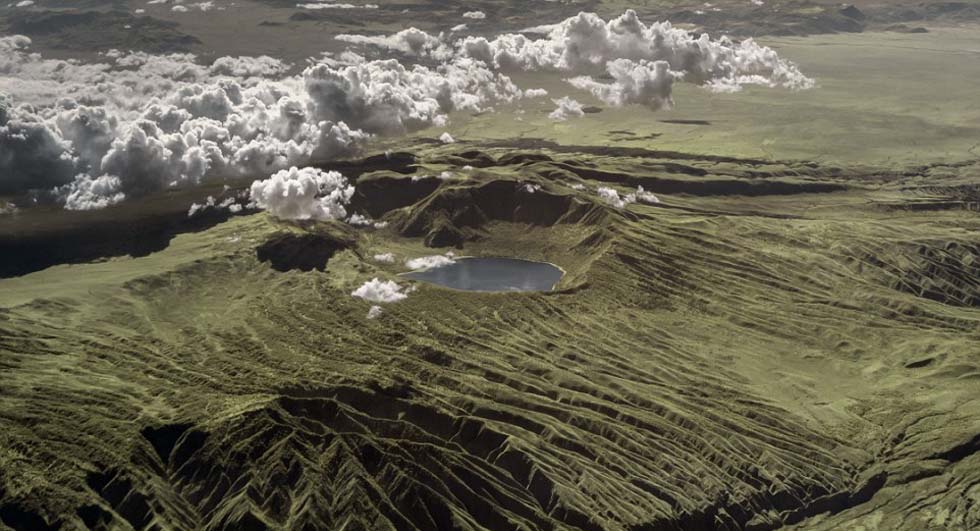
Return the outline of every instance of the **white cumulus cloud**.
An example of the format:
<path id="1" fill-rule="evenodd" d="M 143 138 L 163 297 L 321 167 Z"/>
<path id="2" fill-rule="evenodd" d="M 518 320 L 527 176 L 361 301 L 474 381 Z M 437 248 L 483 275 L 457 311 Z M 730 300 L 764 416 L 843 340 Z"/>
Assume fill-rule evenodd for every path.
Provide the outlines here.
<path id="1" fill-rule="evenodd" d="M 63 188 L 65 200 L 65 208 L 71 210 L 88 210 L 104 208 L 110 205 L 115 204 L 123 200 L 125 196 L 121 191 L 121 184 L 119 178 L 111 175 L 105 175 L 95 178 L 82 174 L 71 183 Z"/>
<path id="2" fill-rule="evenodd" d="M 343 3 L 321 2 L 315 2 L 311 3 L 305 3 L 297 4 L 298 8 L 315 10 L 328 9 L 377 9 L 380 7 L 376 4 L 359 4 Z"/>
<path id="3" fill-rule="evenodd" d="M 671 107 L 673 103 L 671 94 L 674 80 L 680 76 L 671 70 L 668 61 L 649 62 L 644 60 L 637 62 L 627 59 L 617 59 L 607 63 L 608 75 L 614 80 L 609 83 L 595 81 L 591 76 L 582 76 L 568 80 L 576 88 L 587 90 L 604 102 L 616 106 L 635 104 L 644 105 L 656 110 Z"/>
<path id="4" fill-rule="evenodd" d="M 366 282 L 351 293 L 353 297 L 361 298 L 367 301 L 377 303 L 391 303 L 403 300 L 408 296 L 406 291 L 394 281 L 383 281 L 377 278 L 374 278 Z"/>
<path id="5" fill-rule="evenodd" d="M 266 210 L 276 218 L 290 220 L 328 220 L 346 217 L 346 206 L 354 192 L 354 187 L 349 185 L 343 175 L 335 171 L 327 172 L 311 167 L 301 168 L 292 167 L 278 172 L 267 179 L 254 181 L 250 190 L 251 201 L 258 207 Z"/>
<path id="6" fill-rule="evenodd" d="M 455 263 L 455 260 L 451 256 L 443 255 L 431 255 L 407 260 L 405 263 L 406 267 L 413 270 L 419 270 L 432 269 L 447 266 Z"/>
<path id="7" fill-rule="evenodd" d="M 659 198 L 654 193 L 644 190 L 642 186 L 638 186 L 636 192 L 633 194 L 636 200 L 642 203 L 653 204 L 657 204 L 661 202 Z"/>
<path id="8" fill-rule="evenodd" d="M 394 60 L 361 62 L 355 66 L 312 65 L 298 75 L 288 75 L 289 65 L 270 57 L 222 57 L 204 66 L 191 54 L 157 55 L 109 50 L 98 63 L 46 59 L 30 50 L 31 40 L 22 36 L 0 37 L 0 94 L 4 94 L 0 119 L 0 193 L 15 195 L 33 190 L 50 192 L 66 205 L 72 194 L 70 208 L 107 206 L 120 200 L 167 188 L 198 184 L 206 180 L 271 173 L 317 160 L 348 156 L 358 151 L 373 134 L 395 134 L 447 123 L 449 113 L 458 110 L 480 111 L 497 102 L 520 98 L 520 90 L 505 76 L 491 72 L 482 63 L 466 58 L 432 67 L 407 67 Z"/>
<path id="9" fill-rule="evenodd" d="M 488 104 L 501 101 L 511 101 L 521 96 L 520 91 L 508 77 L 490 71 L 481 63 L 466 58 L 432 68 L 417 65 L 410 68 L 394 60 L 374 61 L 358 65 L 335 68 L 322 64 L 309 68 L 304 74 L 305 87 L 314 103 L 315 116 L 321 120 L 342 121 L 354 128 L 377 134 L 396 134 L 447 123 L 447 113 L 460 110 L 482 112 Z"/>
<path id="10" fill-rule="evenodd" d="M 442 35 L 432 35 L 422 30 L 412 27 L 390 35 L 382 35 L 370 36 L 354 34 L 338 34 L 335 39 L 344 42 L 360 45 L 368 45 L 413 55 L 444 55 L 451 52 L 447 47 Z"/>
<path id="11" fill-rule="evenodd" d="M 793 88 L 809 88 L 813 82 L 801 73 L 795 65 L 778 57 L 775 51 L 748 39 L 738 43 L 726 37 L 711 39 L 706 33 L 696 34 L 674 27 L 667 21 L 648 25 L 642 22 L 633 10 L 627 10 L 623 15 L 607 21 L 592 13 L 581 13 L 550 28 L 543 38 L 530 38 L 522 34 L 503 34 L 491 40 L 481 37 L 467 37 L 456 44 L 462 54 L 483 60 L 498 67 L 542 71 L 554 71 L 590 75 L 607 73 L 607 63 L 625 58 L 636 63 L 665 61 L 671 70 L 682 74 L 685 81 L 708 86 L 755 84 Z"/>
<path id="12" fill-rule="evenodd" d="M 631 204 L 638 202 L 649 204 L 656 204 L 660 203 L 660 199 L 651 192 L 644 190 L 642 186 L 638 186 L 636 191 L 621 196 L 615 189 L 608 187 L 597 187 L 597 195 L 605 202 L 611 206 L 620 209 L 624 208 Z"/>
<path id="13" fill-rule="evenodd" d="M 391 135 L 446 125 L 452 112 L 482 112 L 498 104 L 547 94 L 539 89 L 520 90 L 506 74 L 512 70 L 553 72 L 610 105 L 642 105 L 655 109 L 670 107 L 674 82 L 692 83 L 716 91 L 733 91 L 750 84 L 797 89 L 813 87 L 813 81 L 771 49 L 749 40 L 714 39 L 671 26 L 670 22 L 643 23 L 632 10 L 610 21 L 586 12 L 526 34 L 504 34 L 491 38 L 427 33 L 414 28 L 383 36 L 339 35 L 347 43 L 424 58 L 423 64 L 408 66 L 396 60 L 363 60 L 352 51 L 319 59 L 297 74 L 289 66 L 271 57 L 222 57 L 207 65 L 192 54 L 159 55 L 109 50 L 93 61 L 47 59 L 31 50 L 31 40 L 23 36 L 0 37 L 0 96 L 0 166 L 0 194 L 16 196 L 30 192 L 59 201 L 69 208 L 96 208 L 159 190 L 236 177 L 271 174 L 319 160 L 356 154 L 374 135 Z M 552 119 L 581 115 L 581 103 L 561 98 Z M 184 5 L 206 10 L 215 4 L 206 1 Z"/>
<path id="14" fill-rule="evenodd" d="M 569 97 L 563 97 L 552 101 L 557 105 L 557 108 L 549 114 L 549 119 L 556 121 L 565 121 L 571 118 L 584 116 L 583 104 Z"/>

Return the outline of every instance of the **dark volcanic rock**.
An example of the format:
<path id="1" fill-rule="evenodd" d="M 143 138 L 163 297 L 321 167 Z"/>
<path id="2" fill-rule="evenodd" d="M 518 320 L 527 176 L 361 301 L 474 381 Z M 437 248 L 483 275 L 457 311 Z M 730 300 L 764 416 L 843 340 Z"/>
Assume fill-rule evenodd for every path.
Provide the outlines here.
<path id="1" fill-rule="evenodd" d="M 158 19 L 148 16 L 135 16 L 125 11 L 86 11 L 68 12 L 43 10 L 18 13 L 7 22 L 8 33 L 22 34 L 32 38 L 36 44 L 56 49 L 95 50 L 114 48 L 159 53 L 187 52 L 200 43 L 199 39 L 180 30 L 177 23 Z"/>
<path id="2" fill-rule="evenodd" d="M 348 247 L 352 244 L 335 237 L 319 234 L 308 234 L 278 233 L 257 248 L 256 253 L 258 259 L 263 262 L 269 262 L 275 270 L 284 272 L 291 270 L 310 271 L 315 270 L 324 271 L 329 260 L 338 251 Z"/>
<path id="3" fill-rule="evenodd" d="M 840 14 L 852 19 L 859 20 L 864 20 L 866 17 L 866 15 L 854 5 L 846 5 L 840 10 Z"/>

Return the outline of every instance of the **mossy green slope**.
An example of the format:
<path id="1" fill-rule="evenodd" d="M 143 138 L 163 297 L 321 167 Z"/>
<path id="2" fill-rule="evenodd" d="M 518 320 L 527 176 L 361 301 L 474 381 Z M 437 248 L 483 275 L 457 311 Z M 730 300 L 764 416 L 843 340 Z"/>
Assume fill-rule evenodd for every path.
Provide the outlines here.
<path id="1" fill-rule="evenodd" d="M 903 173 L 821 168 L 815 164 L 691 157 L 665 153 L 562 148 L 517 152 L 512 146 L 419 146 L 418 175 L 452 171 L 427 194 L 373 215 L 390 222 L 388 228 L 357 230 L 326 224 L 298 227 L 274 222 L 263 214 L 237 217 L 203 232 L 179 235 L 167 249 L 146 257 L 53 268 L 0 283 L 0 424 L 0 522 L 13 529 L 698 529 L 842 528 L 968 529 L 980 525 L 977 503 L 980 369 L 976 271 L 980 234 L 967 187 L 977 169 L 966 164 L 939 187 L 921 167 Z M 461 253 L 549 260 L 569 271 L 556 292 L 545 294 L 469 294 L 424 285 L 376 319 L 365 318 L 369 305 L 349 294 L 369 277 L 394 278 L 403 267 L 373 262 L 374 253 L 393 252 L 401 259 L 438 252 L 423 246 L 428 235 L 448 229 Z M 278 270 L 256 256 L 256 248 L 284 233 L 316 234 L 337 246 L 323 271 Z M 613 209 L 594 196 L 597 184 L 628 191 L 639 184 L 661 194 L 662 204 Z M 361 176 L 362 190 L 404 190 L 412 178 L 382 170 Z M 520 191 L 527 182 L 543 186 L 534 193 Z"/>

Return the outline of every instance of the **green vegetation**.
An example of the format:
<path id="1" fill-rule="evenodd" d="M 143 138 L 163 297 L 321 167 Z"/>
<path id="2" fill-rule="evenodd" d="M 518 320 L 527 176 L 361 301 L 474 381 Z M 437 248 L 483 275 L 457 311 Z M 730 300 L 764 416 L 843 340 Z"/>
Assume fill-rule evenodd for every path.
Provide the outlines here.
<path id="1" fill-rule="evenodd" d="M 966 102 L 976 101 L 975 86 L 966 79 L 980 79 L 980 63 L 975 52 L 979 43 L 975 28 L 934 28 L 928 34 L 866 33 L 762 40 L 816 79 L 818 87 L 801 93 L 750 87 L 736 94 L 716 94 L 684 83 L 674 89 L 675 109 L 663 112 L 639 112 L 634 108 L 611 108 L 557 125 L 546 117 L 555 107 L 549 97 L 521 102 L 525 113 L 516 123 L 511 112 L 487 113 L 469 120 L 457 120 L 459 127 L 449 129 L 455 138 L 511 139 L 516 136 L 544 138 L 564 144 L 634 146 L 712 155 L 774 159 L 800 159 L 832 164 L 890 166 L 897 169 L 919 164 L 952 163 L 978 159 L 980 132 L 980 106 Z M 590 104 L 589 94 L 571 92 L 567 85 L 543 76 L 514 78 L 521 87 L 544 87 L 555 97 L 568 94 Z"/>
<path id="2" fill-rule="evenodd" d="M 976 187 L 920 183 L 923 176 L 831 171 L 819 165 L 671 155 L 640 150 L 559 147 L 530 151 L 509 147 L 418 145 L 418 176 L 447 169 L 457 174 L 420 199 L 403 191 L 425 182 L 382 169 L 361 176 L 362 191 L 406 199 L 374 215 L 391 223 L 383 231 L 320 223 L 301 227 L 277 223 L 262 214 L 237 217 L 203 232 L 178 235 L 165 250 L 143 257 L 61 266 L 0 282 L 0 347 L 5 353 L 0 464 L 7 527 L 60 523 L 64 527 L 219 529 L 303 528 L 630 529 L 745 527 L 768 529 L 788 524 L 817 529 L 864 526 L 966 529 L 980 522 L 976 509 L 978 402 L 978 232 Z M 403 259 L 434 253 L 422 241 L 448 232 L 466 254 L 511 256 L 555 262 L 569 273 L 551 294 L 468 294 L 425 285 L 369 321 L 367 304 L 349 293 L 370 277 L 397 279 Z M 256 248 L 284 233 L 320 235 L 298 247 L 277 246 L 285 261 L 327 241 L 334 250 L 323 272 L 275 269 L 257 257 Z M 639 184 L 661 195 L 662 204 L 617 210 L 600 203 L 593 190 L 603 184 L 627 192 Z M 396 264 L 376 263 L 372 255 L 394 252 Z M 543 186 L 535 193 L 520 191 L 527 182 Z"/>

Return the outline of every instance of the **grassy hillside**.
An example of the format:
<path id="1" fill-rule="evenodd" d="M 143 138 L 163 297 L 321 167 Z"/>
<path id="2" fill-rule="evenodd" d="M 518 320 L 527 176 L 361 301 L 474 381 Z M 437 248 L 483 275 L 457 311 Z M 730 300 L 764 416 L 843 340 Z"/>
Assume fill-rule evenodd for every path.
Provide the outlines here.
<path id="1" fill-rule="evenodd" d="M 372 215 L 390 222 L 382 231 L 323 224 L 300 227 L 275 222 L 263 214 L 239 216 L 201 232 L 178 235 L 165 249 L 147 256 L 56 267 L 0 282 L 0 347 L 4 378 L 0 393 L 0 521 L 10 529 L 657 529 L 773 528 L 966 529 L 980 525 L 977 508 L 980 360 L 977 203 L 976 166 L 964 166 L 942 184 L 917 173 L 829 168 L 814 164 L 565 146 L 528 150 L 513 145 L 418 145 L 416 176 L 447 170 L 457 176 L 415 195 L 410 175 L 379 169 L 359 178 L 363 204 L 372 204 L 370 193 L 385 194 L 393 202 Z M 470 254 L 545 259 L 569 271 L 556 292 L 544 294 L 470 294 L 420 284 L 407 300 L 387 305 L 381 318 L 367 320 L 368 304 L 349 293 L 370 277 L 397 279 L 402 260 L 435 252 L 424 240 Z M 662 204 L 610 208 L 593 193 L 599 184 L 630 191 L 640 184 L 660 195 Z M 289 269 L 290 262 L 331 247 L 324 271 Z M 259 259 L 257 249 L 274 237 L 282 242 L 279 268 Z M 371 256 L 393 251 L 397 264 L 378 264 Z M 535 194 L 521 190 L 529 182 L 543 186 Z"/>

